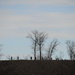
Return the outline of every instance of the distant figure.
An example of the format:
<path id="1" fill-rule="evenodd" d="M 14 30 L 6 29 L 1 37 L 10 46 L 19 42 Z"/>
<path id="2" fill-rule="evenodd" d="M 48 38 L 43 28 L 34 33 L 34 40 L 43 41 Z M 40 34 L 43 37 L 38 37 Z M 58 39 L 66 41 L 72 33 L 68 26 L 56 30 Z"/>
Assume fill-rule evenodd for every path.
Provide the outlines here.
<path id="1" fill-rule="evenodd" d="M 36 60 L 36 56 L 35 59 L 33 60 Z"/>
<path id="2" fill-rule="evenodd" d="M 11 59 L 12 61 L 12 56 Z"/>
<path id="3" fill-rule="evenodd" d="M 19 57 L 17 57 L 17 60 L 19 60 Z"/>
<path id="4" fill-rule="evenodd" d="M 52 61 L 52 58 L 51 59 Z"/>
<path id="5" fill-rule="evenodd" d="M 30 60 L 32 60 L 32 57 L 30 57 Z"/>

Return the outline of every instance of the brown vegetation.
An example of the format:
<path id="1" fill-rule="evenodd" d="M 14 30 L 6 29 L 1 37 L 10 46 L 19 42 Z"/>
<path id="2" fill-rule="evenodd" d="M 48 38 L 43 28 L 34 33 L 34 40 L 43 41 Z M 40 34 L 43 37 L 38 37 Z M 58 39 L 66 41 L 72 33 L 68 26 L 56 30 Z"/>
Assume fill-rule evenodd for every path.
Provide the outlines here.
<path id="1" fill-rule="evenodd" d="M 41 60 L 43 61 L 35 60 L 37 61 L 33 60 L 34 61 L 28 60 L 14 60 L 12 61 L 0 61 L 0 75 L 75 75 L 75 61 L 64 60 L 58 61 L 60 60 L 53 60 L 49 61 L 45 60 L 47 61 Z"/>

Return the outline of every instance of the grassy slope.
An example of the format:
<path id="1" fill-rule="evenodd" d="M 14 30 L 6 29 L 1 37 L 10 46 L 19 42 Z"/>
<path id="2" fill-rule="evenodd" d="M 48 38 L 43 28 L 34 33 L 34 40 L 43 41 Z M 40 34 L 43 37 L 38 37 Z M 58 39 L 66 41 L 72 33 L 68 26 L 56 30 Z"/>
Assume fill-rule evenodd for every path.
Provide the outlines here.
<path id="1" fill-rule="evenodd" d="M 34 61 L 20 60 L 16 61 L 18 60 L 14 61 L 0 61 L 0 75 L 75 75 L 75 61 L 66 61 L 68 60 L 60 61 L 52 61 L 54 60 L 50 61 Z"/>

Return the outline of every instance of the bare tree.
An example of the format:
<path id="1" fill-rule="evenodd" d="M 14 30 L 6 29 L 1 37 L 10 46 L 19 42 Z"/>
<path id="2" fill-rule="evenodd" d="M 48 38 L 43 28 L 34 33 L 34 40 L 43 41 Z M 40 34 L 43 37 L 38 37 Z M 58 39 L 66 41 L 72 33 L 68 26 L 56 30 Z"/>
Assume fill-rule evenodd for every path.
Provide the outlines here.
<path id="1" fill-rule="evenodd" d="M 29 38 L 30 38 L 32 42 L 33 47 L 32 47 L 34 50 L 34 60 L 36 60 L 36 52 L 39 48 L 40 56 L 40 61 L 41 59 L 41 51 L 45 41 L 47 37 L 46 38 L 47 35 L 46 34 L 42 32 L 38 32 L 37 30 L 33 30 L 35 31 L 31 31 L 33 32 L 26 37 Z"/>
<path id="2" fill-rule="evenodd" d="M 48 50 L 48 59 L 51 60 L 52 58 L 52 56 L 54 52 L 55 51 L 58 44 L 59 44 L 57 39 L 54 39 L 50 44 Z"/>
<path id="3" fill-rule="evenodd" d="M 28 35 L 27 38 L 30 38 L 32 42 L 32 47 L 34 51 L 34 60 L 36 60 L 36 53 L 38 42 L 38 32 L 39 31 L 35 30 L 31 32 L 32 33 Z"/>
<path id="4" fill-rule="evenodd" d="M 42 60 L 42 48 L 46 39 L 47 39 L 47 34 L 46 34 L 43 32 L 39 32 L 38 39 L 38 43 L 40 55 L 40 60 Z"/>
<path id="5" fill-rule="evenodd" d="M 66 41 L 68 53 L 70 58 L 70 60 L 74 60 L 75 58 L 75 42 L 73 41 L 68 40 Z"/>

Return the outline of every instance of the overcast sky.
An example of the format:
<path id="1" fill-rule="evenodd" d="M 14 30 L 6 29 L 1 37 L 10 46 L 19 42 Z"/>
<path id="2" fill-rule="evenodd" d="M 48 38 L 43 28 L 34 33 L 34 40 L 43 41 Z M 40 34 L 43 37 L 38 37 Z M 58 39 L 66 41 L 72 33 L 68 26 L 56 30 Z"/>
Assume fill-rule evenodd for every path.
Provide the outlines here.
<path id="1" fill-rule="evenodd" d="M 10 55 L 15 57 L 16 56 L 20 56 L 20 57 L 32 55 L 33 53 L 31 48 L 31 44 L 30 40 L 29 40 L 26 38 L 27 34 L 31 32 L 32 30 L 36 30 L 41 31 L 48 33 L 48 37 L 51 38 L 47 40 L 50 41 L 54 38 L 57 38 L 61 43 L 59 50 L 61 49 L 66 55 L 65 48 L 66 50 L 65 46 L 66 48 L 65 44 L 64 46 L 65 40 L 71 40 L 75 41 L 75 0 L 0 0 L 0 43 L 3 44 L 2 49 L 2 53 L 5 55 L 2 57 L 6 59 L 6 56 Z M 67 56 L 64 57 L 67 58 Z"/>

